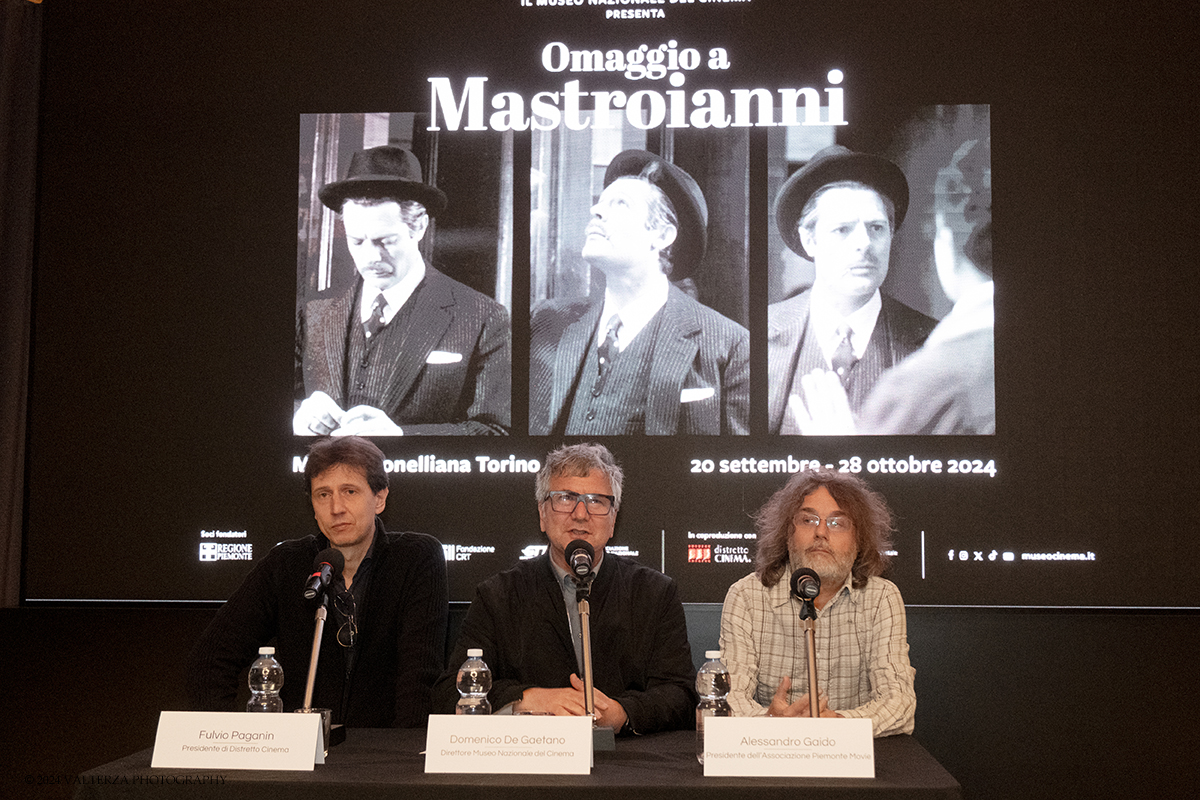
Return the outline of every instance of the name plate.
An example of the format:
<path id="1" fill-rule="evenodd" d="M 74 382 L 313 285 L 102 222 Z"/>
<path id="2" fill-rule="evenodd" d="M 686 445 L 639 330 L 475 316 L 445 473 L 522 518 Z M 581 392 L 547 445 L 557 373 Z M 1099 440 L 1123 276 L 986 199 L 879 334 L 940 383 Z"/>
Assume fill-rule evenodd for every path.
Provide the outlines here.
<path id="1" fill-rule="evenodd" d="M 708 717 L 704 724 L 704 776 L 789 776 L 798 777 L 875 778 L 872 724 L 869 719 L 730 717 Z"/>
<path id="2" fill-rule="evenodd" d="M 592 721 L 590 717 L 518 715 L 473 716 L 469 715 L 431 715 L 428 722 L 425 767 L 427 773 L 590 774 L 592 758 Z"/>
<path id="3" fill-rule="evenodd" d="M 183 712 L 163 711 L 160 715 L 151 767 L 269 770 L 313 770 L 315 763 L 324 763 L 320 714 L 211 712 Z"/>

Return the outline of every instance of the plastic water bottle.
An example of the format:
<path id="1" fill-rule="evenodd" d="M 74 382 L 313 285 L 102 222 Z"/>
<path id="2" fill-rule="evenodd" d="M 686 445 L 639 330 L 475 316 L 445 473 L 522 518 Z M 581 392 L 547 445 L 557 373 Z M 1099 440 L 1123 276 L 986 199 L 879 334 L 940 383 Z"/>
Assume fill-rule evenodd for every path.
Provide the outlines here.
<path id="1" fill-rule="evenodd" d="M 706 718 L 715 716 L 722 717 L 732 716 L 732 712 L 727 700 L 731 685 L 729 672 L 720 659 L 721 651 L 711 650 L 705 652 L 706 662 L 697 673 L 696 686 L 700 699 L 696 712 L 696 738 L 697 758 L 700 763 L 704 764 L 704 725 Z"/>
<path id="2" fill-rule="evenodd" d="M 260 647 L 259 656 L 250 667 L 248 681 L 251 692 L 251 698 L 247 705 L 247 712 L 283 712 L 283 702 L 279 693 L 284 683 L 284 675 L 282 667 L 274 657 L 275 647 Z"/>
<path id="3" fill-rule="evenodd" d="M 467 651 L 468 658 L 459 669 L 457 677 L 457 687 L 461 697 L 456 706 L 456 715 L 487 715 L 491 713 L 491 706 L 487 697 L 492 685 L 491 671 L 482 658 L 483 653 L 482 649 L 474 648 Z"/>

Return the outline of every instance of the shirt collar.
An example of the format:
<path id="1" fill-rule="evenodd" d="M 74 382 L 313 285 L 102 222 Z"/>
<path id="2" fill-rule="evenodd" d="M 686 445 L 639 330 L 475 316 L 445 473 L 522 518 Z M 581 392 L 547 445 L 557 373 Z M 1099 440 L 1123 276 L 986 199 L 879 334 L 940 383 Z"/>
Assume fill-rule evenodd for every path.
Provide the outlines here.
<path id="1" fill-rule="evenodd" d="M 881 293 L 877 289 L 864 305 L 846 317 L 836 313 L 818 286 L 813 286 L 810 310 L 811 324 L 827 360 L 831 361 L 833 354 L 841 340 L 837 330 L 843 325 L 847 325 L 852 329 L 851 342 L 852 350 L 856 358 L 862 357 L 870 340 L 882 306 Z"/>
<path id="2" fill-rule="evenodd" d="M 615 315 L 620 315 L 621 325 L 618 334 L 618 351 L 623 351 L 637 334 L 648 325 L 655 315 L 667 302 L 670 284 L 665 274 L 658 272 L 649 280 L 635 299 L 623 306 L 618 306 L 607 289 L 597 332 L 597 345 L 601 344 L 606 335 L 609 321 Z"/>
<path id="3" fill-rule="evenodd" d="M 382 292 L 386 303 L 383 315 L 384 324 L 390 323 L 399 310 L 411 296 L 425 276 L 426 268 L 423 260 L 420 264 L 409 270 L 401 280 Z M 364 284 L 360 304 L 360 321 L 365 323 L 370 318 L 376 297 L 379 293 Z"/>
<path id="4" fill-rule="evenodd" d="M 380 540 L 380 532 L 382 525 L 379 517 L 376 516 L 373 526 L 371 545 L 360 563 L 360 569 L 376 553 Z M 333 546 L 328 538 L 322 532 L 318 532 L 317 536 L 318 552 Z"/>
<path id="5" fill-rule="evenodd" d="M 789 565 L 784 573 L 776 584 L 768 589 L 769 601 L 773 607 L 778 608 L 794 602 L 791 596 L 791 577 L 793 570 Z M 857 604 L 859 592 L 853 588 L 853 573 L 851 572 L 839 591 L 825 608 L 818 611 L 818 617 L 827 611 L 844 595 L 848 595 L 851 601 Z"/>
<path id="6" fill-rule="evenodd" d="M 851 572 L 848 576 L 840 589 L 826 606 L 817 613 L 820 615 L 826 613 L 836 604 L 840 601 L 842 597 L 847 597 L 851 603 L 857 605 L 859 601 L 860 592 L 854 589 L 853 584 L 853 573 Z"/>
<path id="7" fill-rule="evenodd" d="M 560 567 L 547 552 L 547 556 L 551 567 L 556 577 L 558 582 L 564 589 L 564 594 L 567 590 L 567 584 L 570 580 L 570 588 L 573 593 L 574 589 L 574 582 L 570 579 L 571 573 L 567 570 Z M 603 555 L 593 566 L 593 572 L 597 577 L 603 562 Z"/>

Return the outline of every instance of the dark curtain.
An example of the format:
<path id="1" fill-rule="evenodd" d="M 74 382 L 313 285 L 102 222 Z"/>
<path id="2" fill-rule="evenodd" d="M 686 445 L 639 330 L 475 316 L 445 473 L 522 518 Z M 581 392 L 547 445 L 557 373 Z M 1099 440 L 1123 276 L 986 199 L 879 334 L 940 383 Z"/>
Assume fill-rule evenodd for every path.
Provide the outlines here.
<path id="1" fill-rule="evenodd" d="M 25 463 L 26 420 L 31 326 L 31 294 L 33 265 L 38 106 L 41 54 L 42 6 L 30 0 L 1 0 L 2 38 L 0 42 L 0 271 L 0 434 L 0 605 L 11 607 L 19 603 Z"/>

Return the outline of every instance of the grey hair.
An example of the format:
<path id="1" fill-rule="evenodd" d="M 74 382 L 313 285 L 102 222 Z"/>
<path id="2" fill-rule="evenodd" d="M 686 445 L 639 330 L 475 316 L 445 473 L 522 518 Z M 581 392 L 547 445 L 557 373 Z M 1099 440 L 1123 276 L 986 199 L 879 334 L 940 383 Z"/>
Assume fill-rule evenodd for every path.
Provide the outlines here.
<path id="1" fill-rule="evenodd" d="M 610 451 L 602 445 L 594 443 L 583 443 L 572 445 L 564 445 L 548 454 L 546 461 L 536 478 L 536 499 L 539 504 L 548 496 L 550 482 L 553 477 L 588 477 L 594 469 L 603 474 L 609 481 L 614 498 L 614 510 L 618 509 L 621 501 L 623 472 Z"/>

